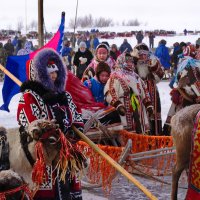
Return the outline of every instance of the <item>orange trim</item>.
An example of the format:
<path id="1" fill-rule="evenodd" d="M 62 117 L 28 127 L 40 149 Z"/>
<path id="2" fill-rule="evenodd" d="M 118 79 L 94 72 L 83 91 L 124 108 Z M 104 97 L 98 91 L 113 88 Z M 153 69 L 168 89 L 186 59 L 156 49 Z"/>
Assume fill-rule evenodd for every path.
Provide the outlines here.
<path id="1" fill-rule="evenodd" d="M 90 166 L 89 164 L 87 175 L 91 182 L 92 183 L 98 184 L 102 181 L 103 188 L 106 193 L 110 193 L 112 182 L 112 176 L 115 172 L 115 169 L 109 165 L 107 161 L 101 157 L 98 153 L 94 152 L 90 146 L 86 143 L 82 141 L 78 142 L 79 147 L 82 151 L 90 160 Z M 123 130 L 119 132 L 119 136 L 121 140 L 125 145 L 130 138 L 132 141 L 132 153 L 142 152 L 157 149 L 168 147 L 172 147 L 173 143 L 172 136 L 155 136 L 141 135 Z M 145 172 L 154 175 L 162 175 L 166 174 L 171 171 L 172 164 L 175 160 L 175 155 L 171 155 L 167 156 L 162 156 L 158 158 L 152 158 L 135 162 L 130 160 L 129 157 L 126 161 L 125 167 L 129 172 L 133 172 L 134 166 L 138 164 L 145 174 Z M 101 149 L 116 161 L 118 161 L 121 154 L 123 150 L 123 147 L 118 147 L 98 145 Z"/>

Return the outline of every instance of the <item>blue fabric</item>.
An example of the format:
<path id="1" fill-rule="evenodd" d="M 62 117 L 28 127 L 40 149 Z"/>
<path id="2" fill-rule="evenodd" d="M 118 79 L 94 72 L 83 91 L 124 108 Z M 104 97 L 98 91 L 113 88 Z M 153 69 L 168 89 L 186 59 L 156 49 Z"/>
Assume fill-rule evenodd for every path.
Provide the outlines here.
<path id="1" fill-rule="evenodd" d="M 174 49 L 173 54 L 180 50 L 180 46 L 175 46 Z"/>
<path id="2" fill-rule="evenodd" d="M 90 48 L 90 40 L 87 40 L 86 43 L 87 50 L 88 49 Z"/>
<path id="3" fill-rule="evenodd" d="M 174 86 L 173 86 L 176 80 L 176 75 L 174 75 L 171 80 L 169 84 L 169 85 L 172 90 Z M 178 73 L 177 72 L 176 68 L 174 71 L 174 74 Z"/>
<path id="4" fill-rule="evenodd" d="M 157 57 L 158 57 L 162 65 L 165 69 L 169 69 L 171 65 L 170 62 L 170 57 L 168 48 L 163 44 L 161 44 L 156 48 L 155 55 Z"/>
<path id="5" fill-rule="evenodd" d="M 183 70 L 188 68 L 190 67 L 195 68 L 200 66 L 200 60 L 197 60 L 189 57 L 189 58 L 186 59 L 181 62 L 180 63 L 178 67 L 177 71 L 175 75 L 175 81 L 173 82 L 177 82 L 177 77 L 179 73 L 183 71 Z"/>
<path id="6" fill-rule="evenodd" d="M 72 49 L 71 47 L 63 47 L 61 55 L 64 56 L 69 56 Z"/>
<path id="7" fill-rule="evenodd" d="M 71 65 L 71 61 L 72 59 L 71 54 L 72 48 L 70 47 L 63 47 L 61 55 L 63 56 L 61 57 L 67 56 L 68 57 L 68 61 Z"/>
<path id="8" fill-rule="evenodd" d="M 57 32 L 61 33 L 60 34 L 60 38 L 59 38 L 56 51 L 60 53 L 62 48 L 63 38 L 64 40 L 64 35 L 65 21 L 65 12 L 62 12 L 61 21 L 59 28 Z"/>
<path id="9" fill-rule="evenodd" d="M 20 56 L 10 56 L 7 58 L 6 69 L 10 72 L 22 82 L 23 82 L 27 79 L 26 76 L 26 63 L 29 59 L 29 53 L 28 55 Z M 8 106 L 12 97 L 20 91 L 20 87 L 6 75 L 5 78 L 3 87 L 2 91 L 2 95 L 4 104 L 0 107 L 1 110 L 4 110 L 9 112 Z"/>
<path id="10" fill-rule="evenodd" d="M 92 94 L 94 97 L 96 102 L 100 102 L 105 103 L 104 94 L 104 90 L 105 84 L 100 83 L 99 81 L 94 78 L 84 81 L 83 85 L 84 83 L 84 87 L 85 86 L 91 90 Z"/>
<path id="11" fill-rule="evenodd" d="M 23 82 L 26 80 L 28 80 L 27 73 L 28 75 L 28 71 L 26 71 L 26 64 L 31 61 L 31 56 L 29 56 L 35 53 L 36 52 L 32 52 L 32 53 L 26 55 L 20 56 L 10 56 L 7 58 L 6 69 L 10 72 L 17 78 L 22 82 Z M 8 107 L 11 100 L 14 95 L 20 92 L 20 87 L 6 75 L 5 76 L 2 92 L 2 96 L 4 104 L 0 107 L 0 110 L 4 110 L 9 112 L 9 111 Z M 65 16 L 63 12 L 62 14 L 61 23 L 57 32 L 55 35 L 58 33 L 59 33 L 59 39 L 53 42 L 57 42 L 55 47 L 52 45 L 55 45 L 50 42 L 56 39 L 54 37 L 44 46 L 46 47 L 55 49 L 58 53 L 60 53 L 62 46 L 64 32 L 64 28 Z"/>
<path id="12" fill-rule="evenodd" d="M 98 39 L 99 38 L 94 38 L 93 43 L 94 49 L 96 49 L 96 48 L 100 43 Z"/>
<path id="13" fill-rule="evenodd" d="M 122 53 L 127 49 L 128 54 L 129 53 L 133 50 L 131 46 L 128 42 L 125 42 L 120 46 L 119 51 Z"/>
<path id="14" fill-rule="evenodd" d="M 16 48 L 18 41 L 18 39 L 16 38 L 14 38 L 12 42 L 12 43 Z"/>

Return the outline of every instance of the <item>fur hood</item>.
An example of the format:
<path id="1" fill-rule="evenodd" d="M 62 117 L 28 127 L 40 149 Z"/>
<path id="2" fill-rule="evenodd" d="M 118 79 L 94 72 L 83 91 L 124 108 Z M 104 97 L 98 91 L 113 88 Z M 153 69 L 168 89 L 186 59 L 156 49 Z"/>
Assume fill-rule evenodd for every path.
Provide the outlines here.
<path id="1" fill-rule="evenodd" d="M 57 92 L 59 93 L 64 91 L 65 89 L 65 85 L 67 76 L 64 64 L 61 58 L 58 53 L 54 50 L 49 48 L 45 48 L 37 53 L 33 60 L 33 66 L 34 76 L 33 80 L 34 80 L 42 84 L 46 88 L 50 89 L 55 92 Z M 59 69 L 58 74 L 57 81 L 56 79 L 55 83 L 52 82 L 47 71 L 47 67 L 48 63 L 49 60 L 54 61 L 58 68 Z"/>

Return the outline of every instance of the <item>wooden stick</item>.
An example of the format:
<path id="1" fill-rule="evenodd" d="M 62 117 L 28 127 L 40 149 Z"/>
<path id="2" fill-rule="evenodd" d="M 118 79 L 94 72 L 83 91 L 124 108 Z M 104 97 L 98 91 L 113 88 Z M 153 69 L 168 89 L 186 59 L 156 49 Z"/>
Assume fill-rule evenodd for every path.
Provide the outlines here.
<path id="1" fill-rule="evenodd" d="M 84 141 L 98 153 L 104 158 L 118 171 L 123 175 L 137 187 L 148 197 L 152 200 L 157 200 L 157 198 L 145 187 L 136 179 L 122 167 L 116 162 L 107 154 L 102 150 L 86 136 L 81 132 L 73 125 L 72 124 L 72 128 Z"/>
<path id="2" fill-rule="evenodd" d="M 145 194 L 149 199 L 153 200 L 157 200 L 157 198 L 145 187 L 136 179 L 130 174 L 122 167 L 116 162 L 107 154 L 103 151 L 95 144 L 86 136 L 81 132 L 73 125 L 72 124 L 72 128 L 84 141 L 98 153 L 109 162 L 112 166 L 129 180 Z M 22 82 L 18 79 L 6 69 L 1 65 L 0 64 L 0 69 L 8 76 L 17 84 L 20 86 L 21 86 Z"/>
<path id="3" fill-rule="evenodd" d="M 8 76 L 18 85 L 21 86 L 22 84 L 23 83 L 12 74 L 4 67 L 0 64 L 0 69 Z"/>

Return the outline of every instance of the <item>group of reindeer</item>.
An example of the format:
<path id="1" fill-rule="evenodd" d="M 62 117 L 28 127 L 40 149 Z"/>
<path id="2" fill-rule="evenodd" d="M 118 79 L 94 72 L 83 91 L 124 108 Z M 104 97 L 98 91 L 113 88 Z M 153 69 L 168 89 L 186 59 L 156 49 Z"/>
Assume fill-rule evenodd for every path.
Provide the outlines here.
<path id="1" fill-rule="evenodd" d="M 16 187 L 19 187 L 25 184 L 28 184 L 30 189 L 34 189 L 34 184 L 31 178 L 31 174 L 33 168 L 29 161 L 28 161 L 24 152 L 24 148 L 21 144 L 19 130 L 17 129 L 11 129 L 7 130 L 2 127 L 0 129 L 0 162 L 2 157 L 2 146 L 9 145 L 9 162 L 10 168 L 14 171 L 8 170 L 4 170 L 0 172 L 0 197 L 1 199 L 1 194 L 11 190 Z M 176 148 L 176 162 L 172 174 L 172 186 L 171 199 L 173 200 L 177 199 L 178 187 L 178 181 L 180 177 L 183 170 L 188 169 L 190 161 L 190 155 L 191 149 L 192 137 L 191 137 L 194 126 L 195 119 L 197 114 L 200 109 L 200 104 L 195 104 L 190 106 L 183 108 L 174 115 L 171 120 L 171 135 L 173 136 L 174 144 Z M 50 122 L 38 120 L 31 123 L 26 131 L 27 135 L 26 139 L 29 151 L 34 159 L 36 159 L 35 154 L 35 149 L 34 147 L 38 140 L 38 133 L 45 132 L 42 127 L 44 130 L 45 126 L 40 125 L 44 123 L 48 124 L 48 129 L 57 129 L 55 122 Z M 184 85 L 182 81 L 182 88 L 187 94 L 188 90 L 191 96 L 191 92 L 188 87 L 199 81 L 200 77 L 200 63 L 196 62 L 195 66 L 190 65 L 186 66 L 179 71 L 178 79 L 180 80 L 181 78 L 185 79 Z M 53 162 L 56 166 L 56 161 L 60 151 L 59 138 L 57 135 L 51 135 L 44 141 L 42 141 L 43 145 L 43 149 L 45 158 L 45 163 L 51 165 Z M 5 198 L 6 199 L 12 198 L 17 199 L 22 199 L 24 192 L 23 190 L 16 192 Z M 189 74 L 194 73 L 194 70 L 196 79 L 191 79 L 186 76 Z M 192 98 L 198 99 L 198 93 L 192 92 L 197 96 Z M 26 199 L 26 194 L 23 198 Z"/>

